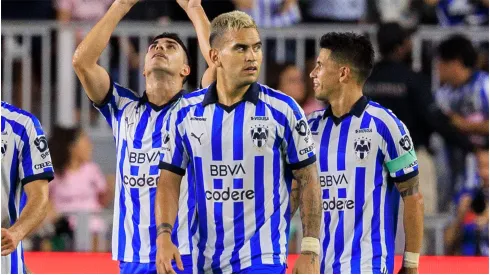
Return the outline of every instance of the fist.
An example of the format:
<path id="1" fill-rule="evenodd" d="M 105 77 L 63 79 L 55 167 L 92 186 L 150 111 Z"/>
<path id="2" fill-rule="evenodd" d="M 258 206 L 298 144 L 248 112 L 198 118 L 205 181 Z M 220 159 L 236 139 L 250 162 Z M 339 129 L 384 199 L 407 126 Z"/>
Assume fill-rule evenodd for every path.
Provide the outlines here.
<path id="1" fill-rule="evenodd" d="M 180 7 L 186 11 L 191 8 L 200 7 L 201 5 L 201 0 L 176 0 Z"/>
<path id="2" fill-rule="evenodd" d="M 12 253 L 17 247 L 20 241 L 20 240 L 17 235 L 13 232 L 9 231 L 8 229 L 2 228 L 1 231 L 1 254 L 2 256 L 6 256 Z"/>

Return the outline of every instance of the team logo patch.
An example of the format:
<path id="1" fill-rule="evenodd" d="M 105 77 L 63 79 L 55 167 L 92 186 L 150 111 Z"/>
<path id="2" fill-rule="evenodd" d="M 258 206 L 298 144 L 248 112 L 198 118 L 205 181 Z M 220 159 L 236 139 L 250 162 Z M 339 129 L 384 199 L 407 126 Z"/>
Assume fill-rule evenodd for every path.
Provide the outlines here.
<path id="1" fill-rule="evenodd" d="M 35 139 L 34 143 L 37 148 L 41 153 L 45 152 L 48 148 L 47 140 L 45 136 L 40 136 Z"/>
<path id="2" fill-rule="evenodd" d="M 269 135 L 269 131 L 267 127 L 263 125 L 258 125 L 254 127 L 252 127 L 251 132 L 250 130 L 252 140 L 255 146 L 257 146 L 259 148 L 263 147 L 267 142 L 268 137 Z"/>
<path id="3" fill-rule="evenodd" d="M 169 142 L 170 138 L 169 134 L 166 134 L 164 138 L 163 139 L 163 143 L 166 144 Z"/>
<path id="4" fill-rule="evenodd" d="M 295 127 L 296 131 L 302 136 L 306 136 L 308 133 L 308 127 L 306 122 L 303 119 L 299 121 Z"/>
<path id="5" fill-rule="evenodd" d="M 412 143 L 409 136 L 408 135 L 404 135 L 400 140 L 399 143 L 402 148 L 406 151 L 410 151 L 412 148 Z"/>
<path id="6" fill-rule="evenodd" d="M 360 138 L 355 140 L 354 143 L 354 150 L 357 157 L 361 160 L 362 160 L 366 159 L 369 153 L 371 148 L 371 144 L 370 139 L 364 138 L 366 137 L 362 137 Z"/>

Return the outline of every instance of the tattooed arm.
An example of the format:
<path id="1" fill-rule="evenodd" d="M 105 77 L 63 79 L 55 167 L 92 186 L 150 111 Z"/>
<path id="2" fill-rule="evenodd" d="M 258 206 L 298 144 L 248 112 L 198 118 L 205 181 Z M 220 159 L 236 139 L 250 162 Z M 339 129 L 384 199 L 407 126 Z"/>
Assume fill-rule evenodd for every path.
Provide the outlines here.
<path id="1" fill-rule="evenodd" d="M 303 237 L 311 237 L 319 239 L 320 235 L 321 209 L 321 190 L 318 181 L 318 175 L 316 163 L 313 163 L 303 168 L 292 171 L 299 187 L 299 205 L 303 229 Z"/>
<path id="2" fill-rule="evenodd" d="M 290 219 L 292 219 L 298 209 L 300 196 L 298 182 L 295 180 L 293 180 L 290 194 Z"/>
<path id="3" fill-rule="evenodd" d="M 404 202 L 404 218 L 403 218 L 405 233 L 405 251 L 407 252 L 420 253 L 421 247 L 422 247 L 424 214 L 424 207 L 422 194 L 418 192 L 419 182 L 419 178 L 418 175 L 404 182 L 395 183 Z"/>

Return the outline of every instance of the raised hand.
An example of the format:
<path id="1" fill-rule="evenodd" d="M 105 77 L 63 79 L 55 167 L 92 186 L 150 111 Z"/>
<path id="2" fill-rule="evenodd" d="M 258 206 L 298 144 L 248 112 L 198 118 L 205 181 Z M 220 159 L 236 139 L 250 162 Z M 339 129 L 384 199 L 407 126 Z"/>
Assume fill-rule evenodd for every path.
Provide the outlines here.
<path id="1" fill-rule="evenodd" d="M 129 5 L 132 6 L 136 4 L 136 3 L 140 1 L 138 0 L 115 0 L 115 2 L 125 5 Z"/>
<path id="2" fill-rule="evenodd" d="M 201 7 L 201 0 L 176 0 L 180 7 L 186 11 L 189 9 L 199 7 Z"/>

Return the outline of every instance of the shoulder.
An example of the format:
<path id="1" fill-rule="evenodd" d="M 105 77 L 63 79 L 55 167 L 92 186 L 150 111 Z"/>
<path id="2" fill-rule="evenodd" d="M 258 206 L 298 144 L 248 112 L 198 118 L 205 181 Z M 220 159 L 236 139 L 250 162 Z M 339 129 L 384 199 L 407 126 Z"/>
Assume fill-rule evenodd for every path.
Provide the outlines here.
<path id="1" fill-rule="evenodd" d="M 18 128 L 29 129 L 37 129 L 42 132 L 41 124 L 40 123 L 36 116 L 26 111 L 14 106 L 2 101 L 2 108 L 1 112 L 3 118 L 4 117 L 8 120 L 15 122 Z"/>
<path id="2" fill-rule="evenodd" d="M 113 91 L 117 92 L 118 95 L 124 97 L 134 100 L 139 100 L 140 96 L 135 92 L 128 88 L 124 87 L 119 84 L 115 82 L 113 82 L 112 85 Z"/>
<path id="3" fill-rule="evenodd" d="M 401 120 L 389 109 L 376 102 L 372 101 L 369 101 L 368 106 L 365 111 L 376 121 L 380 121 L 387 126 L 390 130 L 398 128 L 400 132 L 405 132 L 405 128 L 406 128 Z"/>
<path id="4" fill-rule="evenodd" d="M 284 113 L 291 113 L 291 112 L 295 115 L 298 120 L 303 116 L 303 111 L 297 102 L 291 97 L 278 90 L 273 89 L 265 85 L 258 84 L 260 88 L 259 99 L 263 101 L 267 104 L 269 104 L 274 108 Z"/>

